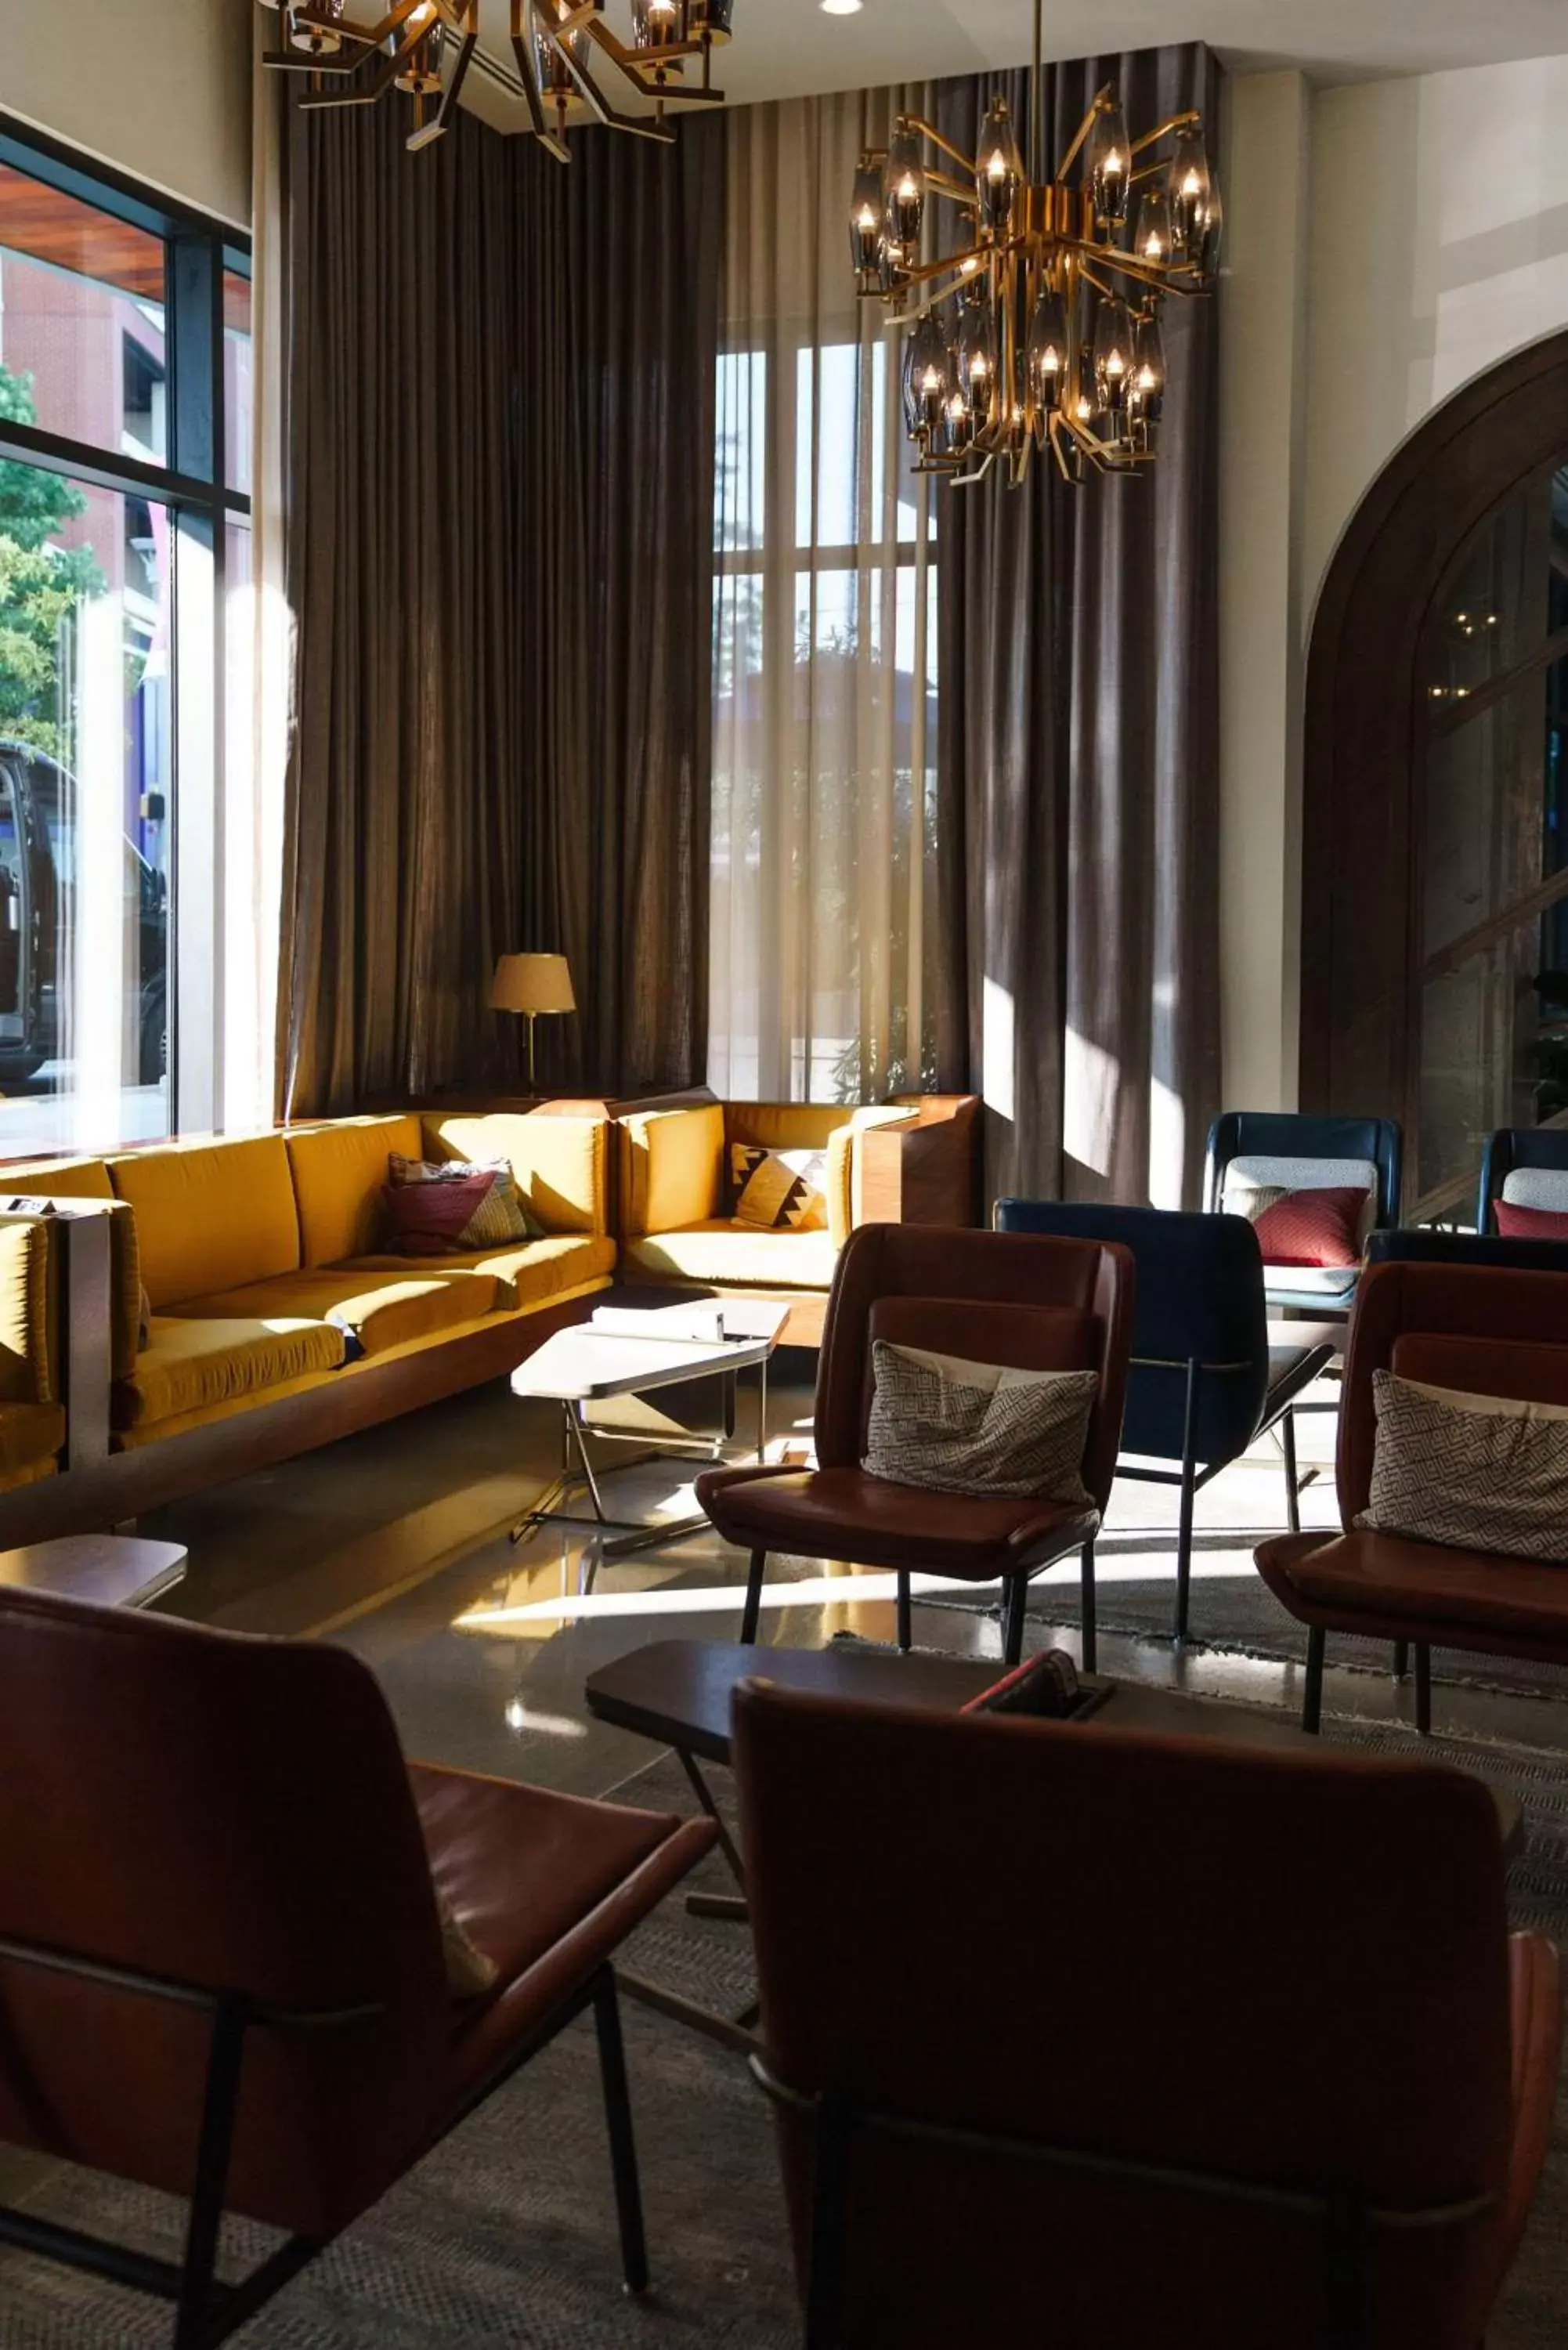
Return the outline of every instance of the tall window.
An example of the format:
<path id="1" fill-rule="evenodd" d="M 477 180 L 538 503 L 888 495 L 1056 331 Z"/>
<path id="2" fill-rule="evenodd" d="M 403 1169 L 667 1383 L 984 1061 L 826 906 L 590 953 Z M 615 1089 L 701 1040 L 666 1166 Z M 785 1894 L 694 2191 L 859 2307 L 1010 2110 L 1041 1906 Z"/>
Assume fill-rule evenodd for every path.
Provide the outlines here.
<path id="1" fill-rule="evenodd" d="M 913 472 L 902 430 L 897 340 L 855 306 L 836 199 L 815 234 L 758 239 L 750 226 L 759 216 L 811 221 L 806 191 L 847 185 L 863 132 L 858 97 L 747 110 L 763 121 L 732 124 L 726 346 L 718 362 L 714 607 L 714 718 L 709 1076 L 716 1091 L 738 1098 L 877 1099 L 930 1081 L 935 1031 L 925 971 L 936 875 L 936 485 Z"/>
<path id="2" fill-rule="evenodd" d="M 229 231 L 95 172 L 0 122 L 0 1155 L 107 1145 L 220 1123 L 223 988 L 221 870 L 225 783 L 249 736 L 226 708 L 226 599 L 232 578 L 243 577 L 249 523 L 249 249 Z"/>

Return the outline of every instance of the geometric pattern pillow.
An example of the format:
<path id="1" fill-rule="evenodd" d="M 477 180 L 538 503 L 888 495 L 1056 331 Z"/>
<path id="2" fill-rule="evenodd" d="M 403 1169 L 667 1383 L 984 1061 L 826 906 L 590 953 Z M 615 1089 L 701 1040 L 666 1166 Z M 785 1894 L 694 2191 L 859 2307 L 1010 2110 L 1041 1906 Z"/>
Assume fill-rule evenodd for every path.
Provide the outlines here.
<path id="1" fill-rule="evenodd" d="M 737 1226 L 760 1230 L 818 1230 L 826 1226 L 826 1153 L 822 1150 L 775 1150 L 736 1143 L 731 1146 L 731 1182 L 734 1203 L 732 1221 Z"/>
<path id="2" fill-rule="evenodd" d="M 392 1229 L 392 1252 L 411 1256 L 431 1256 L 472 1251 L 541 1236 L 542 1228 L 524 1208 L 508 1162 L 477 1166 L 461 1161 L 429 1162 L 389 1155 L 389 1181 L 382 1191 Z"/>
<path id="3" fill-rule="evenodd" d="M 1373 1376 L 1376 1431 L 1368 1507 L 1355 1519 L 1355 1527 L 1493 1554 L 1568 1564 L 1568 1408 L 1439 1388 L 1379 1369 Z"/>
<path id="4" fill-rule="evenodd" d="M 874 1388 L 862 1468 L 869 1475 L 893 1482 L 961 1494 L 1012 1498 L 1036 1497 L 1077 1507 L 1093 1506 L 1080 1472 L 1098 1380 L 1096 1371 L 1047 1372 L 980 1364 L 877 1340 L 873 1347 Z"/>

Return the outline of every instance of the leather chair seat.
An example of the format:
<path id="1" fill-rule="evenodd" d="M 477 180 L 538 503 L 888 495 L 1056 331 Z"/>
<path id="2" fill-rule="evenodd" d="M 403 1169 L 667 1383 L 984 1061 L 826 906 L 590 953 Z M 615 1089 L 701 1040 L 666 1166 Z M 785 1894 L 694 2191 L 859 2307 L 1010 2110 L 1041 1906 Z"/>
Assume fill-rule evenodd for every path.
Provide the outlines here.
<path id="1" fill-rule="evenodd" d="M 1450 1627 L 1458 1646 L 1463 1630 L 1497 1638 L 1512 1654 L 1521 1637 L 1568 1652 L 1568 1567 L 1444 1546 L 1385 1534 L 1355 1531 L 1325 1540 L 1321 1534 L 1279 1537 L 1258 1547 L 1258 1565 L 1275 1595 L 1303 1620 L 1331 1619 L 1334 1628 L 1376 1630 L 1398 1637 L 1407 1618 L 1413 1637 L 1439 1640 L 1437 1626 Z"/>
<path id="2" fill-rule="evenodd" d="M 452 2002 L 449 2066 L 441 2092 L 453 2108 L 467 2102 L 496 2064 L 608 1957 L 626 1935 L 690 1869 L 713 1839 L 710 1825 L 465 1773 L 413 1764 L 409 1774 L 436 1889 L 479 1950 L 498 1967 L 497 1986 L 481 1998 Z"/>
<path id="3" fill-rule="evenodd" d="M 736 1469 L 704 1471 L 696 1482 L 697 1500 L 726 1540 L 746 1548 L 761 1544 L 787 1554 L 794 1539 L 806 1555 L 986 1580 L 1058 1555 L 1094 1535 L 1099 1524 L 1098 1513 L 1024 1499 L 969 1496 L 898 1484 L 843 1466 L 813 1471 Z"/>

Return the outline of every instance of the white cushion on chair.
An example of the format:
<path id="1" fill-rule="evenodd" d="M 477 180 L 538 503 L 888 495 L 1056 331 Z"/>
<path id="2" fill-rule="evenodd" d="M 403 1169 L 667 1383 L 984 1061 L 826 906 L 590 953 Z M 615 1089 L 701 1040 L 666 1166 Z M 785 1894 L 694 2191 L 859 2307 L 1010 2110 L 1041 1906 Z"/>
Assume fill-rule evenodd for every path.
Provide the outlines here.
<path id="1" fill-rule="evenodd" d="M 1568 1169 L 1532 1167 L 1514 1169 L 1506 1176 L 1501 1196 L 1506 1203 L 1556 1212 L 1568 1212 Z"/>

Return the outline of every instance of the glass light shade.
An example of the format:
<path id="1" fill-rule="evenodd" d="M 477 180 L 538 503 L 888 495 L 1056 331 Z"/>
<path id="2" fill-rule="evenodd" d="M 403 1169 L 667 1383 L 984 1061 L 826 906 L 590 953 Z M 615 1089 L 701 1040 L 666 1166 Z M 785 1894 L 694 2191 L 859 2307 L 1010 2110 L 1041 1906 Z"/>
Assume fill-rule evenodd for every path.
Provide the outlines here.
<path id="1" fill-rule="evenodd" d="M 1172 256 L 1171 225 L 1168 189 L 1158 181 L 1146 185 L 1138 203 L 1131 249 L 1137 257 L 1158 264 L 1168 264 Z"/>
<path id="2" fill-rule="evenodd" d="M 1007 234 L 1011 227 L 1014 207 L 1023 182 L 1023 161 L 1005 100 L 994 100 L 982 123 L 976 161 L 976 191 L 981 223 L 996 235 Z"/>
<path id="3" fill-rule="evenodd" d="M 1116 296 L 1100 297 L 1092 345 L 1092 360 L 1097 409 L 1107 417 L 1119 418 L 1126 412 L 1127 390 L 1134 365 L 1134 341 L 1132 322 L 1125 302 Z"/>
<path id="4" fill-rule="evenodd" d="M 535 64 L 541 91 L 547 95 L 560 94 L 570 99 L 578 94 L 558 47 L 539 32 L 536 21 L 534 37 Z M 586 32 L 579 28 L 563 36 L 564 45 L 579 64 L 585 66 L 588 63 L 589 38 Z"/>
<path id="5" fill-rule="evenodd" d="M 297 7 L 289 6 L 285 9 L 285 34 L 287 46 L 309 55 L 320 57 L 338 54 L 342 47 L 342 36 L 334 30 L 302 22 Z M 346 0 L 316 0 L 316 13 L 339 19 L 344 14 Z"/>
<path id="6" fill-rule="evenodd" d="M 633 47 L 639 51 L 656 51 L 679 41 L 682 36 L 682 0 L 631 0 L 632 11 Z"/>
<path id="7" fill-rule="evenodd" d="M 1223 208 L 1218 179 L 1210 172 L 1210 192 L 1198 265 L 1206 277 L 1217 275 L 1223 232 Z"/>
<path id="8" fill-rule="evenodd" d="M 952 352 L 960 390 L 977 418 L 983 418 L 991 407 L 995 390 L 997 372 L 996 341 L 988 307 L 966 305 L 961 308 L 953 339 Z"/>
<path id="9" fill-rule="evenodd" d="M 1173 251 L 1177 258 L 1191 265 L 1199 265 L 1212 186 L 1201 129 L 1189 125 L 1176 135 L 1168 179 Z"/>
<path id="10" fill-rule="evenodd" d="M 694 37 L 705 32 L 713 38 L 728 39 L 732 32 L 733 0 L 693 0 L 691 11 L 691 30 Z"/>
<path id="11" fill-rule="evenodd" d="M 1119 226 L 1127 215 L 1132 162 L 1125 120 L 1119 103 L 1113 100 L 1096 111 L 1085 146 L 1085 170 L 1098 218 L 1113 226 Z"/>
<path id="12" fill-rule="evenodd" d="M 914 325 L 906 347 L 903 374 L 903 395 L 907 428 L 911 435 L 938 431 L 955 386 L 952 359 L 942 326 L 934 313 L 928 313 Z"/>
<path id="13" fill-rule="evenodd" d="M 922 144 L 919 132 L 901 125 L 891 137 L 883 178 L 886 224 L 889 239 L 911 258 L 919 244 L 927 189 Z"/>
<path id="14" fill-rule="evenodd" d="M 1027 333 L 1025 358 L 1030 393 L 1036 406 L 1054 409 L 1060 403 L 1064 387 L 1070 380 L 1071 344 L 1064 306 L 1060 296 L 1048 286 L 1043 289 L 1034 306 Z"/>
<path id="15" fill-rule="evenodd" d="M 441 88 L 441 71 L 446 39 L 446 26 L 436 16 L 432 3 L 429 14 L 431 20 L 417 42 L 402 70 L 396 76 L 395 88 L 410 95 L 429 97 L 439 94 Z M 417 26 L 421 17 L 418 11 L 405 22 L 404 31 Z"/>
<path id="16" fill-rule="evenodd" d="M 853 265 L 857 274 L 873 275 L 880 270 L 883 255 L 884 234 L 883 182 L 880 167 L 864 155 L 856 172 L 849 213 L 849 237 Z"/>
<path id="17" fill-rule="evenodd" d="M 1157 316 L 1151 315 L 1140 319 L 1135 328 L 1133 369 L 1127 394 L 1129 411 L 1141 421 L 1151 424 L 1159 419 L 1166 385 L 1166 366 L 1162 335 Z"/>
<path id="18" fill-rule="evenodd" d="M 954 455 L 963 454 L 972 443 L 974 430 L 974 416 L 961 391 L 955 390 L 949 398 L 943 417 L 942 445 L 946 452 Z"/>

